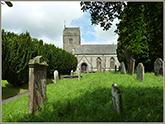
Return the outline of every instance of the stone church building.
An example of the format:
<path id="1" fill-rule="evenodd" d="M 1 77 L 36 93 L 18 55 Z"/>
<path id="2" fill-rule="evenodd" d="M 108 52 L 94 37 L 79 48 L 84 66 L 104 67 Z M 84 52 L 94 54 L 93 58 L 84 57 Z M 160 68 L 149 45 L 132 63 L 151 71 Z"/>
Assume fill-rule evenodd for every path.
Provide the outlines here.
<path id="1" fill-rule="evenodd" d="M 116 51 L 117 45 L 115 44 L 94 45 L 81 45 L 80 30 L 80 28 L 78 27 L 64 27 L 63 34 L 63 49 L 73 54 L 77 57 L 78 61 L 78 63 L 76 73 L 78 69 L 79 66 L 81 70 L 81 72 L 86 72 L 88 68 L 89 70 L 89 72 L 94 72 L 98 71 L 102 72 L 105 68 L 105 71 L 114 71 L 115 69 L 115 65 L 117 66 L 117 70 L 119 68 L 120 64 L 118 60 Z"/>

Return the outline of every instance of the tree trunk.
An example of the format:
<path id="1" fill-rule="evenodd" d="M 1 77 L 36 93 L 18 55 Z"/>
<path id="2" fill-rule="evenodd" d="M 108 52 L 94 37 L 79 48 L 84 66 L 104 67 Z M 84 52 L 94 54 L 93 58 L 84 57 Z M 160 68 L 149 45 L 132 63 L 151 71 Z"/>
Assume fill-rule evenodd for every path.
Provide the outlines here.
<path id="1" fill-rule="evenodd" d="M 133 59 L 134 55 L 131 51 L 129 51 L 125 48 L 125 44 L 124 43 L 122 44 L 123 48 L 122 51 L 126 59 L 126 64 L 129 75 L 131 70 L 130 69 L 130 61 Z"/>

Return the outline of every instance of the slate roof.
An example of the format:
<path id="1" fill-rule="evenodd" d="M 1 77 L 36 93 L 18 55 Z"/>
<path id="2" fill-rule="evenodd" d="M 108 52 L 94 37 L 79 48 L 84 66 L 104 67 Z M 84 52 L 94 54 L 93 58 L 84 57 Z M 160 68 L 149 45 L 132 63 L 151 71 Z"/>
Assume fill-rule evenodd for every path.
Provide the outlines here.
<path id="1" fill-rule="evenodd" d="M 65 29 L 64 27 L 63 34 L 64 35 L 80 35 L 80 28 L 78 27 L 73 27 L 75 28 L 71 27 L 66 27 Z"/>
<path id="2" fill-rule="evenodd" d="M 112 55 L 116 54 L 116 50 L 117 46 L 116 44 L 112 45 L 108 45 L 110 44 L 106 45 L 78 45 L 75 50 L 75 54 L 78 55 L 84 55 L 82 54 L 89 55 L 94 55 L 105 54 L 103 55 L 112 54 Z"/>

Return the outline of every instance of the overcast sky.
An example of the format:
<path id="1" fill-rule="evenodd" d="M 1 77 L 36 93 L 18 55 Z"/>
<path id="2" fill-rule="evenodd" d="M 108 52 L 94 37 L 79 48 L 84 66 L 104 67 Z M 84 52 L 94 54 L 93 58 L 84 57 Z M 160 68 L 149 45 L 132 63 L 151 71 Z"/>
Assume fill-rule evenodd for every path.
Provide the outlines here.
<path id="1" fill-rule="evenodd" d="M 6 30 L 4 31 L 9 31 L 17 33 L 17 34 L 24 33 L 27 31 L 29 32 L 32 38 L 42 39 L 45 43 L 49 43 L 53 44 L 58 47 L 63 48 L 63 40 L 62 35 L 64 27 L 64 20 L 66 20 L 66 27 L 80 27 L 81 39 L 81 44 L 117 44 L 117 40 L 118 36 L 117 34 L 115 35 L 114 31 L 116 28 L 115 24 L 119 22 L 118 20 L 115 20 L 113 25 L 111 29 L 107 31 L 103 31 L 103 29 L 98 25 L 91 25 L 90 17 L 89 13 L 81 11 L 80 2 L 76 1 L 75 2 L 67 1 L 69 2 L 63 1 L 41 1 L 36 2 L 20 1 L 12 1 L 13 5 L 11 8 L 6 5 L 1 5 L 1 28 Z"/>

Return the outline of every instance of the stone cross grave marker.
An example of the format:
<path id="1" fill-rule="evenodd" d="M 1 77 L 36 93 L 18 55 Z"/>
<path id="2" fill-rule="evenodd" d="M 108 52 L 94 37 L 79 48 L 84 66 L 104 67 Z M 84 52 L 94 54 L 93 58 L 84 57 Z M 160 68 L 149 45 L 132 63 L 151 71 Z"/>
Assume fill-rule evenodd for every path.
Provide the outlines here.
<path id="1" fill-rule="evenodd" d="M 121 65 L 121 71 L 124 73 L 122 74 L 126 74 L 126 71 L 124 62 L 122 62 Z"/>
<path id="2" fill-rule="evenodd" d="M 157 58 L 154 63 L 154 72 L 155 76 L 157 76 L 162 75 L 163 77 L 163 62 L 161 58 Z"/>
<path id="3" fill-rule="evenodd" d="M 73 70 L 71 70 L 71 76 L 73 76 Z"/>
<path id="4" fill-rule="evenodd" d="M 119 114 L 122 110 L 122 98 L 120 92 L 120 90 L 117 84 L 115 83 L 112 84 L 111 92 L 112 96 L 113 106 L 114 110 Z"/>
<path id="5" fill-rule="evenodd" d="M 55 70 L 54 73 L 54 83 L 58 83 L 57 82 L 59 79 L 59 75 L 57 70 Z"/>
<path id="6" fill-rule="evenodd" d="M 134 73 L 135 63 L 135 59 L 132 59 L 130 62 L 130 67 L 129 74 L 133 75 Z"/>
<path id="7" fill-rule="evenodd" d="M 47 75 L 46 69 L 48 65 L 44 60 L 45 59 L 41 56 L 37 56 L 33 59 L 29 60 L 29 86 L 28 103 L 28 113 L 31 114 L 32 114 L 38 111 L 41 105 L 46 102 L 46 83 L 47 79 L 46 81 L 47 76 L 46 73 Z"/>
<path id="8" fill-rule="evenodd" d="M 137 67 L 137 80 L 144 81 L 144 67 L 142 63 L 139 63 Z"/>
<path id="9" fill-rule="evenodd" d="M 78 80 L 82 79 L 81 78 L 81 71 L 79 66 L 78 71 Z"/>

